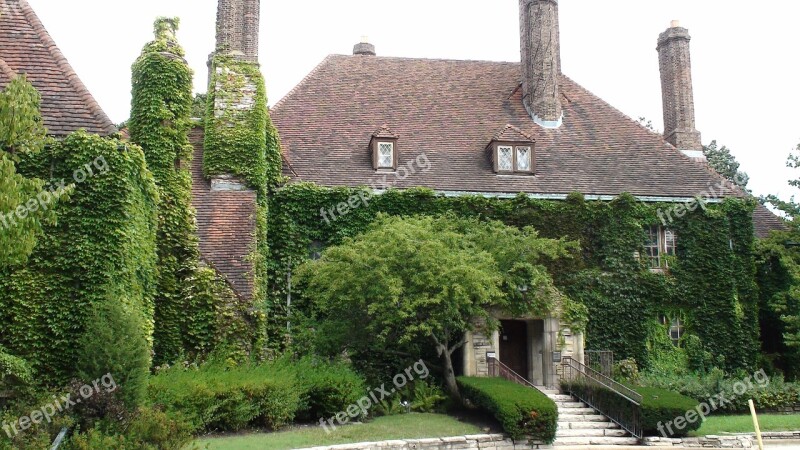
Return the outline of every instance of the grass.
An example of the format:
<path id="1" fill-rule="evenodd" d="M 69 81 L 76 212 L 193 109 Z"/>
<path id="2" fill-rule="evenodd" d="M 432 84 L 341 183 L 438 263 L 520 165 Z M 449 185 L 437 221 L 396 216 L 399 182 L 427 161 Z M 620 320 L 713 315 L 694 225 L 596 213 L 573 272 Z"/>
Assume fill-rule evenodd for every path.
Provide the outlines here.
<path id="1" fill-rule="evenodd" d="M 754 427 L 752 419 L 750 415 L 742 415 L 738 416 L 712 416 L 707 418 L 699 430 L 691 433 L 692 436 L 719 435 L 725 433 L 754 433 Z M 773 431 L 795 431 L 800 430 L 800 415 L 792 415 L 764 414 L 758 416 L 760 427 L 762 432 Z"/>
<path id="2" fill-rule="evenodd" d="M 209 450 L 277 450 L 341 444 L 399 439 L 410 439 L 455 436 L 482 433 L 481 429 L 472 424 L 461 422 L 454 418 L 445 415 L 412 413 L 378 418 L 368 423 L 339 427 L 328 434 L 323 428 L 318 426 L 301 428 L 283 432 L 214 437 L 200 440 L 196 442 L 202 447 L 208 445 Z"/>

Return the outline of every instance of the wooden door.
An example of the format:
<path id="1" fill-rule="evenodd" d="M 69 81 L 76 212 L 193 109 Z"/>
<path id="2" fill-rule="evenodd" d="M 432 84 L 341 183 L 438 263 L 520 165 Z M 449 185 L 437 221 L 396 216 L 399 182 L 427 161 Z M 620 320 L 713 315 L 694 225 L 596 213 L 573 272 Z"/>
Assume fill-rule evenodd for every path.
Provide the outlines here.
<path id="1" fill-rule="evenodd" d="M 500 340 L 500 361 L 525 379 L 529 378 L 528 338 L 527 323 L 523 321 L 501 321 Z"/>

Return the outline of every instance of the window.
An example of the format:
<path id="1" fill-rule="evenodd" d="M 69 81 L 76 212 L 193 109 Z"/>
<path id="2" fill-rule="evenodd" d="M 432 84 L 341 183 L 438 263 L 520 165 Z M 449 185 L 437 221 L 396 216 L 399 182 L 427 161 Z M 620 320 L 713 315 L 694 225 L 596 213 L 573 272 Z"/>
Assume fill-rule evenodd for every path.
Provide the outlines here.
<path id="1" fill-rule="evenodd" d="M 516 147 L 516 157 L 517 171 L 524 171 L 526 172 L 531 170 L 531 156 L 530 147 Z"/>
<path id="2" fill-rule="evenodd" d="M 513 148 L 509 146 L 499 146 L 498 149 L 498 171 L 513 171 L 514 158 L 513 153 Z"/>
<path id="3" fill-rule="evenodd" d="M 496 172 L 532 172 L 532 150 L 530 146 L 497 145 L 496 150 Z"/>
<path id="4" fill-rule="evenodd" d="M 679 317 L 670 318 L 665 315 L 661 315 L 661 324 L 668 328 L 668 334 L 672 342 L 676 347 L 680 347 L 680 341 L 683 336 L 684 332 L 684 327 L 683 320 Z"/>
<path id="5" fill-rule="evenodd" d="M 647 240 L 645 244 L 645 251 L 650 269 L 655 270 L 667 269 L 676 256 L 677 237 L 674 231 L 658 226 L 654 226 L 647 229 Z"/>
<path id="6" fill-rule="evenodd" d="M 394 155 L 394 144 L 390 142 L 378 142 L 378 168 L 389 169 L 393 169 L 395 160 Z"/>

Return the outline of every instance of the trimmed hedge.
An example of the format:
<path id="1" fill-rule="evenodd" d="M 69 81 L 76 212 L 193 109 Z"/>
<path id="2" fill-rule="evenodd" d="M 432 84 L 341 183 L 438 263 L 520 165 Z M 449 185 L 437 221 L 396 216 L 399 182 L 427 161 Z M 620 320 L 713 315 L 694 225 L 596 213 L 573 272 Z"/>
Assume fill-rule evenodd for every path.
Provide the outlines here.
<path id="1" fill-rule="evenodd" d="M 700 428 L 702 421 L 698 420 L 694 423 L 688 423 L 682 430 L 674 426 L 670 428 L 665 426 L 678 418 L 685 416 L 689 411 L 697 410 L 699 403 L 693 399 L 672 391 L 656 388 L 632 387 L 636 392 L 642 395 L 643 399 L 638 410 L 644 435 L 659 436 L 662 432 L 666 433 L 673 432 L 667 437 L 682 437 L 687 436 L 689 432 Z M 602 403 L 615 410 L 619 410 L 633 414 L 635 410 L 631 408 L 631 404 L 609 389 L 592 386 L 597 403 Z M 579 382 L 561 382 L 562 389 L 579 397 L 586 388 L 584 384 Z M 663 424 L 661 431 L 658 427 L 659 423 Z"/>
<path id="2" fill-rule="evenodd" d="M 658 428 L 659 423 L 666 424 L 680 417 L 684 417 L 689 411 L 696 410 L 700 403 L 693 399 L 672 391 L 656 388 L 635 387 L 635 391 L 643 396 L 641 411 L 642 424 L 645 435 L 658 435 L 662 432 Z M 680 430 L 675 427 L 671 428 L 674 433 L 669 437 L 684 437 L 691 431 L 699 429 L 703 421 L 699 419 L 692 423 L 688 423 L 684 429 Z"/>
<path id="3" fill-rule="evenodd" d="M 205 366 L 198 369 L 187 369 L 177 367 L 166 370 L 151 378 L 148 394 L 155 406 L 163 408 L 168 414 L 185 420 L 190 426 L 193 433 L 208 431 L 237 431 L 253 426 L 266 426 L 273 429 L 279 428 L 293 421 L 301 403 L 301 391 L 293 371 L 270 364 L 258 365 L 247 365 L 231 368 L 214 365 Z"/>
<path id="4" fill-rule="evenodd" d="M 468 377 L 459 377 L 457 381 L 464 397 L 482 409 L 492 414 L 502 425 L 504 430 L 515 441 L 527 438 L 533 441 L 539 441 L 549 444 L 554 441 L 557 428 L 558 414 L 556 404 L 549 398 L 538 390 L 522 386 L 500 378 Z"/>
<path id="5" fill-rule="evenodd" d="M 314 361 L 308 357 L 289 365 L 296 371 L 298 380 L 302 392 L 300 409 L 298 413 L 298 419 L 315 421 L 321 418 L 330 418 L 354 404 L 368 392 L 363 378 L 353 370 L 351 366 L 343 362 L 335 362 L 331 363 Z"/>

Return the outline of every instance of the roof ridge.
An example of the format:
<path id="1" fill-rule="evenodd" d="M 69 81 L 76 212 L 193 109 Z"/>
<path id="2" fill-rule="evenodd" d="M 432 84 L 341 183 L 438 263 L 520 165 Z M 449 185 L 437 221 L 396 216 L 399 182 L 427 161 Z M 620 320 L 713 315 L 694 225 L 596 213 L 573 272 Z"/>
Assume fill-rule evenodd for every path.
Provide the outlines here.
<path id="1" fill-rule="evenodd" d="M 96 125 L 108 134 L 112 134 L 116 129 L 114 124 L 97 102 L 78 76 L 45 28 L 41 21 L 26 0 L 18 0 L 22 11 L 29 23 L 41 40 L 46 49 L 55 60 L 59 67 L 66 76 L 68 81 L 80 96 L 98 123 Z"/>
<path id="2" fill-rule="evenodd" d="M 313 76 L 317 74 L 325 64 L 336 55 L 331 54 L 327 56 L 307 75 L 297 84 L 282 98 L 270 109 L 270 114 L 275 111 L 276 111 L 285 104 L 285 102 L 310 80 Z"/>

